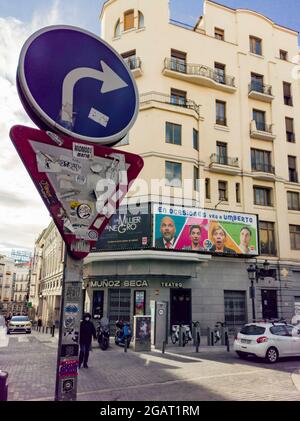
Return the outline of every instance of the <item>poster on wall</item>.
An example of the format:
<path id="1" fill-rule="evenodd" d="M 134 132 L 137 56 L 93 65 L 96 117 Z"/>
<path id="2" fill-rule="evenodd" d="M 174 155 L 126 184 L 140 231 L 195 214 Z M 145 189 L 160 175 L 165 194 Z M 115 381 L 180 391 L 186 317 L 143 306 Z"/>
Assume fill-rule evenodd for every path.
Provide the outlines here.
<path id="1" fill-rule="evenodd" d="M 92 251 L 97 252 L 113 250 L 128 250 L 149 248 L 151 244 L 151 216 L 150 205 L 147 203 L 137 206 L 122 206 L 118 209 L 117 213 L 113 215 L 105 229 L 102 233 Z"/>
<path id="2" fill-rule="evenodd" d="M 145 291 L 137 291 L 137 289 L 134 293 L 134 314 L 137 315 L 144 315 L 145 313 Z"/>
<path id="3" fill-rule="evenodd" d="M 152 214 L 153 214 L 153 240 L 152 247 L 159 249 L 170 249 L 174 250 L 227 255 L 234 256 L 239 256 L 244 255 L 255 256 L 259 254 L 258 235 L 258 220 L 257 215 L 224 211 L 195 208 L 186 208 L 175 206 L 153 204 Z"/>

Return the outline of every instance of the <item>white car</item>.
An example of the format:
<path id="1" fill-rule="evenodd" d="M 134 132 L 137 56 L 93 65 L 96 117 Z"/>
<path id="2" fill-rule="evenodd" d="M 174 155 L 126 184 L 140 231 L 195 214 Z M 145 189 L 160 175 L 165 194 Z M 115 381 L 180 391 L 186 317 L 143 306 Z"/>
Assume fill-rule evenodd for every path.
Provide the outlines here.
<path id="1" fill-rule="evenodd" d="M 245 358 L 249 355 L 253 355 L 264 359 L 269 363 L 274 363 L 281 357 L 300 356 L 300 328 L 296 326 L 290 325 L 283 322 L 253 322 L 243 326 L 237 335 L 234 342 L 233 348 L 240 358 Z"/>
<path id="2" fill-rule="evenodd" d="M 32 324 L 28 317 L 29 316 L 13 316 L 8 323 L 7 328 L 7 334 L 23 332 L 27 333 L 31 333 Z"/>

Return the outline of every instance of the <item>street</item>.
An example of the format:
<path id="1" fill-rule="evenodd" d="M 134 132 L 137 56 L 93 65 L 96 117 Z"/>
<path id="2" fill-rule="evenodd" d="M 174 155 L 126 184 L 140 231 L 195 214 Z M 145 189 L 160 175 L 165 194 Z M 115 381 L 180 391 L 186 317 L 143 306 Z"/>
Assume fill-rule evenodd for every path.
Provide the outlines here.
<path id="1" fill-rule="evenodd" d="M 94 341 L 88 369 L 80 369 L 79 375 L 77 401 L 248 401 L 278 401 L 282 400 L 300 401 L 300 358 L 293 358 L 279 361 L 276 365 L 269 365 L 259 360 L 240 360 L 233 351 L 227 352 L 224 347 L 201 348 L 198 354 L 191 345 L 181 349 L 172 345 L 168 346 L 165 355 L 155 349 L 148 353 L 136 353 L 130 348 L 126 354 L 123 348 L 117 347 L 113 342 L 107 351 L 101 351 Z M 9 372 L 8 382 L 9 386 L 8 401 L 50 401 L 54 399 L 57 347 L 57 338 L 33 331 L 31 335 L 19 334 L 7 336 L 4 328 L 0 328 L 0 369 Z"/>

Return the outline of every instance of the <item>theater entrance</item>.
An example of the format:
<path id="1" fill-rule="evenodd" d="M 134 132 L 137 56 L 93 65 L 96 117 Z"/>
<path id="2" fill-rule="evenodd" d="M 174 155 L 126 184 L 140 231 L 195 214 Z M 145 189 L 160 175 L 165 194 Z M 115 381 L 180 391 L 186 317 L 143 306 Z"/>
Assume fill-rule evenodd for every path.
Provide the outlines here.
<path id="1" fill-rule="evenodd" d="M 183 289 L 170 289 L 170 329 L 172 329 L 172 325 L 177 324 L 187 324 L 191 325 L 192 319 L 191 295 L 191 289 Z"/>

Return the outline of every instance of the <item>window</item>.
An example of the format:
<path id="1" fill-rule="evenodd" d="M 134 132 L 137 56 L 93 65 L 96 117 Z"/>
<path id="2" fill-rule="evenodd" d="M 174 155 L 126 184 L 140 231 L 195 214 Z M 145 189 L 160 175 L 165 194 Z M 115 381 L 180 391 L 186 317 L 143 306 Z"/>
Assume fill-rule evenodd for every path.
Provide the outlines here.
<path id="1" fill-rule="evenodd" d="M 272 206 L 271 199 L 271 190 L 270 188 L 260 187 L 254 187 L 254 203 L 255 205 L 266 206 Z"/>
<path id="2" fill-rule="evenodd" d="M 215 81 L 222 84 L 225 84 L 225 65 L 220 63 L 215 62 Z"/>
<path id="3" fill-rule="evenodd" d="M 199 191 L 199 168 L 194 166 L 193 169 L 193 173 L 194 189 L 195 191 Z"/>
<path id="4" fill-rule="evenodd" d="M 121 55 L 126 62 L 129 66 L 130 69 L 134 69 L 137 68 L 137 63 L 136 50 L 132 50 L 127 52 L 121 54 Z"/>
<path id="5" fill-rule="evenodd" d="M 263 83 L 264 79 L 263 75 L 260 75 L 255 73 L 251 73 L 251 90 L 262 93 L 264 92 L 264 85 Z"/>
<path id="6" fill-rule="evenodd" d="M 172 123 L 166 122 L 166 143 L 176 144 L 177 145 L 181 145 L 181 129 L 182 127 L 183 126 Z"/>
<path id="7" fill-rule="evenodd" d="M 288 209 L 291 210 L 300 210 L 300 203 L 299 194 L 298 192 L 294 192 L 288 191 L 287 193 Z"/>
<path id="8" fill-rule="evenodd" d="M 257 186 L 258 187 L 254 187 L 254 202 L 256 205 L 265 206 L 273 206 L 272 193 L 272 188 Z"/>
<path id="9" fill-rule="evenodd" d="M 205 195 L 206 199 L 210 199 L 211 198 L 210 189 L 210 180 L 211 179 L 207 178 L 205 180 Z"/>
<path id="10" fill-rule="evenodd" d="M 115 26 L 114 35 L 115 37 L 119 37 L 121 33 L 120 20 L 121 19 L 119 19 L 116 24 Z"/>
<path id="11" fill-rule="evenodd" d="M 293 101 L 291 91 L 291 83 L 285 82 L 283 82 L 283 90 L 284 100 L 284 104 L 289 106 L 293 106 Z"/>
<path id="12" fill-rule="evenodd" d="M 138 14 L 138 27 L 139 29 L 144 28 L 144 17 L 143 13 L 139 11 Z"/>
<path id="13" fill-rule="evenodd" d="M 228 164 L 227 149 L 227 144 L 222 142 L 217 142 L 217 163 L 226 165 Z"/>
<path id="14" fill-rule="evenodd" d="M 199 149 L 199 132 L 195 129 L 193 129 L 193 148 L 198 151 Z"/>
<path id="15" fill-rule="evenodd" d="M 274 169 L 271 165 L 271 153 L 272 152 L 255 149 L 251 149 L 251 164 L 252 170 L 257 171 L 259 171 L 269 173 L 274 173 Z"/>
<path id="16" fill-rule="evenodd" d="M 216 124 L 227 126 L 226 117 L 226 103 L 222 101 L 216 100 Z"/>
<path id="17" fill-rule="evenodd" d="M 288 55 L 287 51 L 283 50 L 280 49 L 279 51 L 279 55 L 281 60 L 287 61 L 288 57 Z"/>
<path id="18" fill-rule="evenodd" d="M 172 49 L 171 50 L 171 70 L 178 71 L 176 72 L 186 73 L 186 53 Z"/>
<path id="19" fill-rule="evenodd" d="M 220 181 L 218 182 L 219 200 L 226 201 L 228 200 L 227 191 L 227 182 L 225 181 Z"/>
<path id="20" fill-rule="evenodd" d="M 290 235 L 290 239 L 291 249 L 294 250 L 300 250 L 300 226 L 298 225 L 290 225 L 289 227 Z"/>
<path id="21" fill-rule="evenodd" d="M 181 163 L 166 161 L 165 166 L 165 171 L 167 183 L 165 183 L 169 186 L 176 187 L 181 187 L 182 175 L 182 167 Z"/>
<path id="22" fill-rule="evenodd" d="M 262 40 L 256 37 L 250 36 L 250 52 L 258 55 L 262 55 Z"/>
<path id="23" fill-rule="evenodd" d="M 293 118 L 289 118 L 287 117 L 285 118 L 286 130 L 286 138 L 288 142 L 294 143 L 295 141 L 294 126 L 294 122 Z"/>
<path id="24" fill-rule="evenodd" d="M 266 131 L 267 127 L 266 129 L 265 116 L 265 112 L 263 111 L 257 110 L 253 110 L 253 120 L 255 121 L 257 130 L 262 131 Z"/>
<path id="25" fill-rule="evenodd" d="M 224 37 L 225 33 L 223 29 L 217 28 L 215 26 L 214 33 L 215 38 L 220 40 L 224 41 L 225 37 L 225 35 Z"/>
<path id="26" fill-rule="evenodd" d="M 236 201 L 237 203 L 241 203 L 240 188 L 240 183 L 236 183 L 235 185 L 236 195 Z"/>
<path id="27" fill-rule="evenodd" d="M 186 105 L 186 92 L 184 91 L 179 90 L 175 89 L 171 89 L 171 104 L 180 105 L 185 107 Z"/>
<path id="28" fill-rule="evenodd" d="M 266 222 L 260 221 L 259 224 L 260 246 L 260 248 L 261 254 L 266 255 L 276 255 L 275 239 L 274 228 L 274 223 L 270 222 Z"/>
<path id="29" fill-rule="evenodd" d="M 230 331 L 234 332 L 238 328 L 247 323 L 247 314 L 246 295 L 245 291 L 236 291 L 224 290 L 224 298 L 225 320 L 227 326 L 228 326 Z"/>
<path id="30" fill-rule="evenodd" d="M 128 11 L 124 13 L 124 31 L 130 30 L 130 29 L 134 28 L 134 10 L 128 10 Z"/>
<path id="31" fill-rule="evenodd" d="M 289 177 L 289 181 L 292 182 L 298 182 L 298 178 L 296 164 L 296 157 L 292 156 L 288 156 L 288 163 Z"/>

